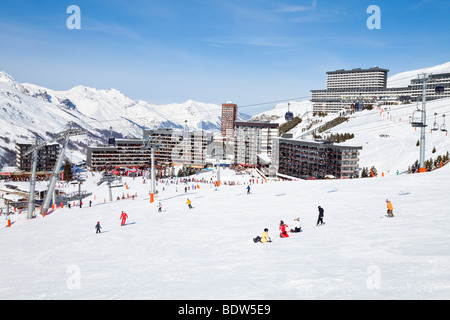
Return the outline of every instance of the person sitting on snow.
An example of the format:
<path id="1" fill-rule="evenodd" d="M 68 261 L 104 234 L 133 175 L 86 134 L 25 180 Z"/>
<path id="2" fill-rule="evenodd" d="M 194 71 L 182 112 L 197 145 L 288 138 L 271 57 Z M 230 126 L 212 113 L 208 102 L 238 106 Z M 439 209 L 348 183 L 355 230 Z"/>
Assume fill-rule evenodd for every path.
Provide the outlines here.
<path id="1" fill-rule="evenodd" d="M 258 236 L 253 239 L 254 242 L 256 243 L 260 242 L 263 243 L 272 242 L 269 236 L 268 235 L 268 230 L 269 229 L 265 228 L 263 233 L 261 237 Z"/>
<path id="2" fill-rule="evenodd" d="M 387 211 L 388 217 L 394 217 L 393 212 L 393 206 L 391 202 L 387 199 L 386 198 L 387 207 Z"/>
<path id="3" fill-rule="evenodd" d="M 283 222 L 283 220 L 280 221 L 280 226 L 279 228 L 280 232 L 280 236 L 281 238 L 285 238 L 289 237 L 289 235 L 287 231 L 286 232 L 286 228 L 289 226 L 287 225 Z"/>
<path id="4" fill-rule="evenodd" d="M 298 218 L 294 219 L 294 229 L 291 229 L 290 232 L 293 233 L 297 233 L 301 232 L 300 220 L 299 216 Z"/>

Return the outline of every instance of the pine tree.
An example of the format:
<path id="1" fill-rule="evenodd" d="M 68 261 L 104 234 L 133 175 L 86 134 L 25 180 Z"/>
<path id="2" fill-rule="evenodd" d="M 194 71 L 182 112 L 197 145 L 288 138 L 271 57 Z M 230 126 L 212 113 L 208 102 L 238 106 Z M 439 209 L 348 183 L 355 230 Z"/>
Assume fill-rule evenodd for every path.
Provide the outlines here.
<path id="1" fill-rule="evenodd" d="M 361 172 L 361 178 L 367 178 L 369 176 L 368 172 L 368 168 L 364 167 L 363 168 Z"/>
<path id="2" fill-rule="evenodd" d="M 67 158 L 63 167 L 64 181 L 71 181 L 73 178 L 72 167 L 68 159 Z"/>

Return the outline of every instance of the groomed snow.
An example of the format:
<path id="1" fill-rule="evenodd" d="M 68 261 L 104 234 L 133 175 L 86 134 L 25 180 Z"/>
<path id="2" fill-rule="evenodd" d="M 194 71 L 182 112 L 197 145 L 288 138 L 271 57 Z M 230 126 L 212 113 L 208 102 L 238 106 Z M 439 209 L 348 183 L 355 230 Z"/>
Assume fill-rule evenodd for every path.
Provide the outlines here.
<path id="1" fill-rule="evenodd" d="M 95 183 L 100 177 L 89 175 L 83 187 L 94 193 L 93 207 L 89 208 L 85 199 L 83 208 L 58 209 L 46 217 L 26 220 L 24 215 L 13 215 L 13 226 L 7 229 L 4 215 L 0 232 L 0 299 L 396 299 L 447 299 L 450 295 L 450 210 L 450 200 L 447 187 L 450 176 L 450 165 L 430 173 L 351 180 L 337 180 L 254 183 L 249 196 L 243 183 L 249 176 L 234 176 L 227 169 L 220 174 L 224 180 L 238 180 L 236 186 L 222 185 L 217 192 L 210 184 L 198 183 L 201 188 L 184 192 L 184 185 L 158 185 L 159 195 L 156 203 L 150 205 L 148 193 L 150 185 L 140 179 L 125 178 L 129 188 L 113 188 L 114 200 L 117 196 L 137 194 L 137 198 L 103 203 L 107 193 L 106 186 L 97 187 Z M 303 232 L 286 239 L 278 239 L 278 224 L 282 218 L 290 227 L 295 217 L 300 217 Z M 266 226 L 273 241 L 267 244 L 253 244 L 252 238 L 261 234 Z M 319 204 L 325 209 L 325 226 L 315 227 Z M 387 197 L 393 202 L 395 219 L 385 218 Z M 126 226 L 121 227 L 119 217 L 123 209 L 129 216 Z M 94 227 L 98 220 L 102 226 L 102 234 L 96 234 Z M 163 213 L 157 213 L 157 201 L 163 203 Z M 192 200 L 193 209 L 189 210 L 186 204 L 187 197 Z M 195 177 L 210 180 L 210 172 Z"/>

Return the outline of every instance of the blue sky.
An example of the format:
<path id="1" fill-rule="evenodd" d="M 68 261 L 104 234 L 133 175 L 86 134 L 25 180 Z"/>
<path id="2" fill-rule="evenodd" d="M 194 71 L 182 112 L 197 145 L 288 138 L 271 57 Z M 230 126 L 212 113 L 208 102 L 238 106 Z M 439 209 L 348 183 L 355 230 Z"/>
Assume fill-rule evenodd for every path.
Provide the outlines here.
<path id="1" fill-rule="evenodd" d="M 116 88 L 131 98 L 159 104 L 192 100 L 219 104 L 231 100 L 241 106 L 308 96 L 310 89 L 325 89 L 325 73 L 330 70 L 378 66 L 390 69 L 390 74 L 441 64 L 450 61 L 450 0 L 381 1 L 347 0 L 231 0 L 227 1 L 211 0 L 70 0 L 46 1 L 2 0 L 0 6 L 0 69 L 10 73 L 17 81 L 34 83 L 57 90 L 66 90 L 80 84 L 103 89 Z M 81 30 L 69 30 L 65 24 L 70 15 L 66 11 L 71 4 L 81 8 Z M 371 4 L 381 8 L 381 30 L 369 30 L 365 24 L 370 15 L 366 11 Z"/>

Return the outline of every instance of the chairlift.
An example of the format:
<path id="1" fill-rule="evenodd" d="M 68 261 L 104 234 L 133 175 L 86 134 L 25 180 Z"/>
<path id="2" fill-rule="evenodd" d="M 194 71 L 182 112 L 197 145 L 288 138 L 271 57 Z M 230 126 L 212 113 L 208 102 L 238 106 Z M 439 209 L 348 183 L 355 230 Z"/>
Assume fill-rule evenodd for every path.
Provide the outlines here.
<path id="1" fill-rule="evenodd" d="M 415 128 L 420 127 L 425 127 L 427 126 L 423 124 L 422 119 L 422 110 L 417 109 L 417 110 L 414 111 L 412 116 L 411 117 L 411 126 Z"/>
<path id="2" fill-rule="evenodd" d="M 435 89 L 435 93 L 438 94 L 443 94 L 445 89 L 444 86 L 436 86 Z"/>
<path id="3" fill-rule="evenodd" d="M 445 122 L 441 125 L 440 130 L 443 132 L 447 132 L 445 121 L 445 113 L 443 116 L 443 122 Z"/>
<path id="4" fill-rule="evenodd" d="M 435 115 L 434 113 L 435 118 L 433 126 L 434 127 L 430 130 L 434 131 L 438 131 L 440 128 L 439 124 L 437 122 L 437 118 L 436 120 L 437 114 L 436 112 Z"/>
<path id="5" fill-rule="evenodd" d="M 288 112 L 286 112 L 285 116 L 285 120 L 289 122 L 293 121 L 294 115 L 289 109 L 290 109 L 290 103 L 288 103 Z"/>

